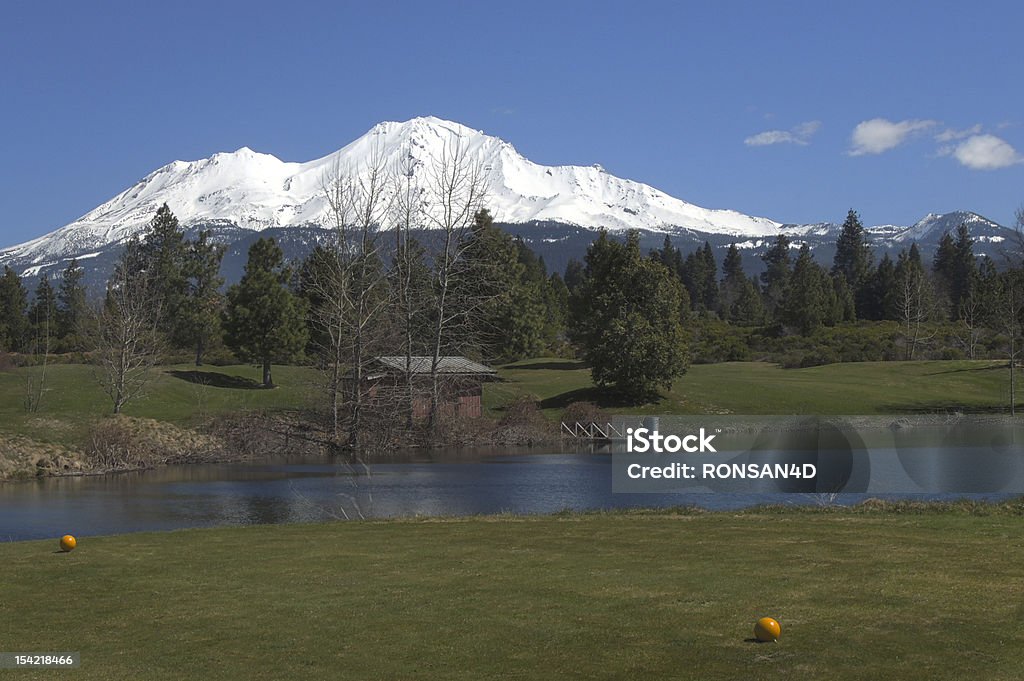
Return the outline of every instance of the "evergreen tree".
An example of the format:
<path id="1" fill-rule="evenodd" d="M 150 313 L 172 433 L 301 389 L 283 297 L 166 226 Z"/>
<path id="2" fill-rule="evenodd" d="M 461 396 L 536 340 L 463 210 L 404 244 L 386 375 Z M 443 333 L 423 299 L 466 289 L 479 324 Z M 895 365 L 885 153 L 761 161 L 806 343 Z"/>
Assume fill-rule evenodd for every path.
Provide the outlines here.
<path id="1" fill-rule="evenodd" d="M 947 231 L 941 238 L 933 259 L 932 268 L 934 275 L 935 290 L 939 305 L 947 311 L 947 316 L 953 311 L 955 282 L 957 275 L 957 262 L 958 256 L 956 244 L 951 234 Z"/>
<path id="2" fill-rule="evenodd" d="M 84 275 L 84 270 L 78 265 L 76 260 L 72 259 L 62 273 L 57 293 L 57 335 L 61 341 L 60 346 L 64 351 L 81 349 L 82 343 L 80 336 L 82 326 L 88 317 L 87 291 L 85 286 L 82 282 Z"/>
<path id="3" fill-rule="evenodd" d="M 186 313 L 189 284 L 187 273 L 188 244 L 177 220 L 165 202 L 151 220 L 141 240 L 129 244 L 128 248 L 134 248 L 137 252 L 129 255 L 129 260 L 137 260 L 148 281 L 148 289 L 159 312 L 157 327 L 160 332 L 180 345 L 183 338 L 191 339 L 187 330 L 182 330 L 182 325 L 188 326 L 192 321 Z"/>
<path id="4" fill-rule="evenodd" d="M 742 288 L 736 301 L 732 307 L 732 321 L 737 324 L 747 326 L 756 326 L 764 323 L 765 312 L 762 297 L 759 290 L 756 279 L 744 279 Z"/>
<path id="5" fill-rule="evenodd" d="M 514 301 L 513 311 L 522 311 L 524 319 L 519 325 L 522 329 L 521 336 L 525 342 L 518 343 L 518 358 L 535 356 L 555 346 L 564 331 L 564 311 L 559 308 L 560 302 L 554 298 L 544 259 L 537 256 L 521 238 L 517 237 L 515 241 L 519 256 L 519 262 L 523 267 L 516 295 L 518 302 Z M 556 281 L 564 287 L 559 276 Z"/>
<path id="6" fill-rule="evenodd" d="M 567 264 L 563 278 L 564 283 L 570 293 L 576 289 L 583 280 L 584 276 L 584 264 L 574 258 L 570 258 Z"/>
<path id="7" fill-rule="evenodd" d="M 856 211 L 850 209 L 844 222 L 837 240 L 832 272 L 833 276 L 842 276 L 853 294 L 856 306 L 857 318 L 870 318 L 871 290 L 869 279 L 872 262 L 871 250 L 867 243 L 864 228 Z"/>
<path id="8" fill-rule="evenodd" d="M 549 349 L 556 350 L 564 338 L 568 321 L 569 299 L 569 291 L 563 280 L 557 272 L 553 272 L 548 279 L 546 291 L 546 322 L 544 335 L 546 344 Z"/>
<path id="9" fill-rule="evenodd" d="M 271 367 L 273 362 L 289 361 L 302 351 L 308 336 L 304 321 L 305 307 L 302 301 L 288 289 L 292 271 L 284 263 L 283 253 L 272 238 L 261 238 L 250 247 L 245 272 L 239 283 L 230 287 L 227 294 L 227 308 L 224 315 L 225 343 L 244 361 L 253 361 L 262 365 L 264 387 L 273 387 Z"/>
<path id="10" fill-rule="evenodd" d="M 670 237 L 667 234 L 664 239 L 662 249 L 652 252 L 652 257 L 661 263 L 669 272 L 680 278 L 683 267 L 683 259 L 681 253 L 673 244 Z"/>
<path id="11" fill-rule="evenodd" d="M 219 289 L 225 281 L 220 275 L 220 267 L 226 247 L 210 243 L 210 231 L 202 231 L 195 241 L 188 242 L 182 272 L 185 278 L 186 287 L 178 317 L 173 326 L 174 339 L 180 346 L 195 348 L 195 365 L 201 366 L 204 353 L 211 341 L 220 335 L 222 296 Z"/>
<path id="12" fill-rule="evenodd" d="M 51 339 L 56 335 L 57 313 L 57 299 L 56 294 L 47 276 L 43 275 L 40 279 L 35 291 L 33 302 L 29 310 L 33 350 L 45 352 L 50 351 Z"/>
<path id="13" fill-rule="evenodd" d="M 802 335 L 808 335 L 815 329 L 830 320 L 834 309 L 834 295 L 826 273 L 813 259 L 809 246 L 805 243 L 801 248 L 794 266 L 783 305 L 783 320 L 787 325 L 795 327 Z"/>
<path id="14" fill-rule="evenodd" d="M 765 271 L 761 273 L 760 278 L 765 302 L 766 312 L 779 322 L 783 302 L 792 271 L 789 252 L 790 240 L 783 234 L 779 234 L 774 244 L 761 256 L 766 267 Z"/>
<path id="15" fill-rule="evenodd" d="M 971 237 L 969 229 L 966 223 L 962 223 L 957 229 L 956 239 L 954 244 L 955 256 L 952 272 L 952 279 L 949 283 L 949 288 L 952 318 L 959 319 L 961 314 L 963 304 L 971 295 L 977 280 L 978 274 L 977 262 L 973 250 L 974 241 Z"/>
<path id="16" fill-rule="evenodd" d="M 680 279 L 687 293 L 693 311 L 699 313 L 706 311 L 704 304 L 706 297 L 704 290 L 706 278 L 704 261 L 701 255 L 701 251 L 697 250 L 687 255 L 680 269 Z"/>
<path id="17" fill-rule="evenodd" d="M 631 231 L 625 244 L 611 240 L 603 230 L 587 251 L 584 280 L 572 294 L 570 302 L 570 338 L 580 346 L 584 357 L 590 363 L 593 380 L 599 385 L 612 385 L 633 399 L 642 399 L 658 386 L 669 387 L 673 379 L 685 372 L 687 360 L 684 336 L 677 311 L 680 307 L 680 283 L 661 263 L 641 256 L 638 233 Z"/>
<path id="18" fill-rule="evenodd" d="M 731 244 L 723 261 L 723 277 L 720 288 L 720 316 L 727 321 L 736 321 L 738 316 L 738 304 L 746 289 L 749 282 L 743 270 L 742 261 L 742 256 L 735 244 Z"/>
<path id="19" fill-rule="evenodd" d="M 0 351 L 17 352 L 23 351 L 26 344 L 29 325 L 27 315 L 27 294 L 17 273 L 8 266 L 4 266 L 4 275 L 0 279 Z"/>
<path id="20" fill-rule="evenodd" d="M 541 282 L 546 282 L 546 275 L 534 253 L 520 240 L 516 240 L 495 225 L 489 211 L 481 210 L 476 215 L 464 254 L 465 267 L 455 287 L 456 300 L 466 318 L 467 327 L 452 330 L 462 335 L 464 340 L 475 339 L 483 355 L 490 358 L 515 359 L 537 354 L 541 348 L 545 314 Z"/>
<path id="21" fill-rule="evenodd" d="M 414 238 L 405 236 L 399 241 L 390 274 L 392 291 L 396 299 L 396 304 L 393 308 L 398 317 L 396 324 L 403 336 L 402 345 L 410 357 L 426 354 L 429 343 L 430 326 L 429 321 L 431 302 L 431 274 L 425 248 Z"/>
<path id="22" fill-rule="evenodd" d="M 704 293 L 703 308 L 709 311 L 714 311 L 719 308 L 718 269 L 713 250 L 709 243 L 706 241 L 701 252 L 701 257 L 703 261 L 704 283 L 702 288 Z"/>
<path id="23" fill-rule="evenodd" d="M 826 325 L 833 325 L 839 322 L 848 321 L 856 321 L 856 307 L 853 293 L 850 289 L 844 277 L 840 276 L 831 276 L 831 292 L 830 303 L 825 320 Z"/>
<path id="24" fill-rule="evenodd" d="M 873 273 L 871 286 L 872 292 L 869 319 L 880 320 L 884 319 L 891 320 L 897 319 L 895 296 L 895 265 L 887 252 Z"/>
<path id="25" fill-rule="evenodd" d="M 687 290 L 693 310 L 699 313 L 717 312 L 719 305 L 719 295 L 717 275 L 717 262 L 710 244 L 706 241 L 703 247 L 689 254 L 684 261 L 681 268 L 681 280 Z"/>

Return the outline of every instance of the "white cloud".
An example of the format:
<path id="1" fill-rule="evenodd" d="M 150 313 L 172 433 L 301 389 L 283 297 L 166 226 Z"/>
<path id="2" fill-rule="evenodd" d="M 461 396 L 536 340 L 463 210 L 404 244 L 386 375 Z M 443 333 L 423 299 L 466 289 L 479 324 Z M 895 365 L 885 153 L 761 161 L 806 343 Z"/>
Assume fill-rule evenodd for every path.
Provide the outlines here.
<path id="1" fill-rule="evenodd" d="M 935 140 L 939 142 L 949 142 L 955 140 L 964 139 L 971 136 L 980 134 L 982 130 L 982 124 L 977 124 L 969 128 L 962 130 L 957 130 L 949 128 L 939 133 L 935 136 Z"/>
<path id="2" fill-rule="evenodd" d="M 993 170 L 1007 167 L 1024 162 L 1024 158 L 1009 143 L 998 137 L 988 134 L 970 136 L 954 148 L 945 148 L 940 150 L 940 155 L 951 155 L 964 166 L 973 170 Z"/>
<path id="3" fill-rule="evenodd" d="M 796 144 L 802 146 L 808 145 L 811 137 L 822 127 L 821 121 L 809 121 L 797 125 L 788 131 L 780 130 L 773 130 L 765 131 L 749 137 L 743 141 L 748 146 L 764 146 L 785 143 Z"/>
<path id="4" fill-rule="evenodd" d="M 860 122 L 855 128 L 852 134 L 852 146 L 849 155 L 854 156 L 869 154 L 879 154 L 899 146 L 912 135 L 935 126 L 938 122 L 930 120 L 907 120 L 895 122 L 880 118 Z"/>

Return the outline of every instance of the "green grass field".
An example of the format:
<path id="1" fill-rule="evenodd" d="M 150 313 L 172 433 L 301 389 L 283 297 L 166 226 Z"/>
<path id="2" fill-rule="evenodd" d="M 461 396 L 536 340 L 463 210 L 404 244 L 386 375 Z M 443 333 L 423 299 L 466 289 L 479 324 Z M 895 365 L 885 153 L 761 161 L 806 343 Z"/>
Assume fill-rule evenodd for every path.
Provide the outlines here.
<path id="1" fill-rule="evenodd" d="M 1004 411 L 1008 401 L 1008 373 L 1004 363 L 985 361 L 937 361 L 840 364 L 802 369 L 784 369 L 768 363 L 730 363 L 694 366 L 657 401 L 639 406 L 621 403 L 612 392 L 597 389 L 590 380 L 589 370 L 578 361 L 536 358 L 500 368 L 501 381 L 485 384 L 484 403 L 491 414 L 499 414 L 502 406 L 520 394 L 537 397 L 546 416 L 557 421 L 567 405 L 575 401 L 592 401 L 612 412 L 667 414 L 903 414 L 961 410 L 973 412 Z M 320 374 L 310 367 L 274 367 L 275 390 L 263 390 L 257 385 L 258 369 L 246 366 L 196 368 L 182 365 L 155 370 L 143 396 L 125 406 L 125 414 L 190 426 L 218 413 L 251 409 L 303 408 L 318 402 Z M 0 432 L 71 446 L 81 442 L 90 423 L 110 412 L 110 400 L 101 392 L 92 367 L 77 365 L 51 365 L 47 370 L 46 389 L 40 411 L 31 414 L 25 410 L 26 378 L 41 371 L 37 366 L 0 373 Z"/>
<path id="2" fill-rule="evenodd" d="M 83 660 L 75 679 L 569 679 L 961 679 L 1016 680 L 1024 676 L 1024 594 L 1020 578 L 1024 550 L 1019 507 L 1002 513 L 768 512 L 685 514 L 658 513 L 264 526 L 82 539 L 73 554 L 59 554 L 54 541 L 1 544 L 0 649 L 8 651 L 79 651 Z M 753 621 L 766 614 L 782 622 L 782 638 L 776 645 L 751 643 Z M 7 678 L 36 679 L 68 674 L 50 671 L 6 672 Z"/>
<path id="3" fill-rule="evenodd" d="M 956 409 L 974 412 L 1003 411 L 1009 406 L 1009 373 L 1005 362 L 977 361 L 870 362 L 828 365 L 801 369 L 784 369 L 772 363 L 740 362 L 692 366 L 659 401 L 640 406 L 622 404 L 610 393 L 594 388 L 588 370 L 580 362 L 540 359 L 511 364 L 500 370 L 505 382 L 491 385 L 484 397 L 493 409 L 519 392 L 539 397 L 543 410 L 554 419 L 572 401 L 591 401 L 613 412 L 663 414 L 793 414 L 830 415 L 930 413 Z"/>
<path id="4" fill-rule="evenodd" d="M 259 386 L 260 370 L 249 366 L 205 367 L 197 368 L 191 365 L 161 366 L 153 371 L 141 397 L 130 402 L 123 411 L 128 415 L 171 422 L 180 425 L 193 425 L 214 414 L 251 409 L 303 408 L 316 399 L 318 372 L 308 367 L 274 366 L 274 377 L 278 387 L 266 391 Z M 54 364 L 46 368 L 45 390 L 40 410 L 30 414 L 25 410 L 26 377 L 39 375 L 40 367 L 23 368 L 0 374 L 0 431 L 28 436 L 41 441 L 74 444 L 90 422 L 112 412 L 112 402 L 101 389 L 93 366 Z"/>

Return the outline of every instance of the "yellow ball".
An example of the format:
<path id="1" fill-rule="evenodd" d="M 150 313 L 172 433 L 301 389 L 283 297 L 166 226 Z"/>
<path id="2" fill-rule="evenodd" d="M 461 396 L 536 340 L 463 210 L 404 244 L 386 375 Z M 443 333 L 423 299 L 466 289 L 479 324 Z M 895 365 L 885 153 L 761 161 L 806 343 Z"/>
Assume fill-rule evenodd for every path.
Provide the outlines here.
<path id="1" fill-rule="evenodd" d="M 772 641 L 777 641 L 781 632 L 781 628 L 778 621 L 770 617 L 763 617 L 755 623 L 754 630 L 754 634 L 756 639 L 763 642 Z"/>
<path id="2" fill-rule="evenodd" d="M 69 552 L 76 548 L 77 542 L 74 536 L 70 535 L 64 535 L 60 540 L 60 550 L 64 552 Z"/>

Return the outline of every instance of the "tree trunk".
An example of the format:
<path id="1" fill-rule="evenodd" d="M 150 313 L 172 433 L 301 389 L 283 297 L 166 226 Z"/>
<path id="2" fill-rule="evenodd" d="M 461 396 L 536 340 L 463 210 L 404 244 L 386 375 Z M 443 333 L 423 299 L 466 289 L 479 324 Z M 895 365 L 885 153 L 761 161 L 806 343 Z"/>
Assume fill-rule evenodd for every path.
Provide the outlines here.
<path id="1" fill-rule="evenodd" d="M 198 367 L 202 366 L 202 358 L 204 351 L 204 342 L 202 338 L 197 341 L 196 348 L 195 366 Z"/>
<path id="2" fill-rule="evenodd" d="M 263 362 L 263 388 L 270 388 L 274 387 L 273 385 L 271 371 L 271 364 L 270 360 L 265 359 Z"/>

